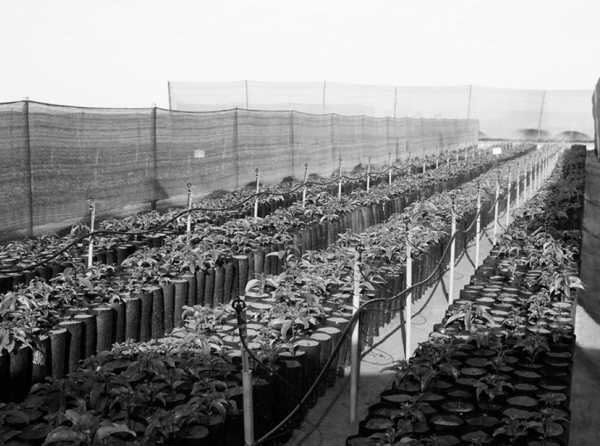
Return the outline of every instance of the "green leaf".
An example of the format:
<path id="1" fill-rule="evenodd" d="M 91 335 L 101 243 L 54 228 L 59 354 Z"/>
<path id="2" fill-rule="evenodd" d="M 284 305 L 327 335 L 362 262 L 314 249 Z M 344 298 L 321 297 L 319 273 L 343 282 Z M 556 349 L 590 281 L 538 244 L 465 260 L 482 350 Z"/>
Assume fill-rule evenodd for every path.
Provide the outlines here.
<path id="1" fill-rule="evenodd" d="M 287 334 L 290 329 L 291 329 L 293 322 L 290 320 L 285 320 L 281 328 L 281 333 L 282 339 L 287 339 Z"/>
<path id="2" fill-rule="evenodd" d="M 112 435 L 117 434 L 126 434 L 132 438 L 136 438 L 136 433 L 128 428 L 125 424 L 120 424 L 109 422 L 99 427 L 95 435 L 94 439 L 94 443 L 102 444 L 103 441 Z"/>
<path id="3" fill-rule="evenodd" d="M 82 433 L 74 430 L 68 427 L 60 426 L 49 433 L 43 445 L 44 446 L 52 445 L 57 443 L 66 442 L 78 444 L 87 441 L 87 437 Z"/>

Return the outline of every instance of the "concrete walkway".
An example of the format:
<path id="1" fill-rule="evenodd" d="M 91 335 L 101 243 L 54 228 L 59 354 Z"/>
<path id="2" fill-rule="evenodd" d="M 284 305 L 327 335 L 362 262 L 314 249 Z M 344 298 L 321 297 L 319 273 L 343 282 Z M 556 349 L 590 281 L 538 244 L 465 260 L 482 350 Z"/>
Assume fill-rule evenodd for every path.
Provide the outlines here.
<path id="1" fill-rule="evenodd" d="M 358 423 L 349 423 L 349 375 L 347 370 L 345 376 L 336 382 L 307 414 L 302 424 L 294 433 L 287 446 L 344 446 L 347 437 L 358 433 Z M 365 418 L 369 406 L 377 402 L 380 397 L 380 393 L 388 387 L 392 378 L 391 374 L 381 373 L 382 369 L 392 364 L 395 360 L 404 359 L 404 348 L 400 317 L 398 315 L 391 323 L 381 329 L 380 334 L 375 340 L 375 344 L 382 343 L 365 355 L 361 364 L 359 387 L 358 421 Z M 448 305 L 449 270 L 434 286 L 429 288 L 421 299 L 413 305 L 412 334 L 413 351 L 418 344 L 428 339 L 434 324 L 441 320 Z M 456 265 L 454 275 L 454 299 L 458 297 L 460 290 L 469 282 L 474 270 L 475 244 L 473 240 Z M 488 255 L 491 247 L 492 224 L 485 231 L 481 239 L 480 262 Z M 499 221 L 504 222 L 505 216 L 501 215 Z"/>

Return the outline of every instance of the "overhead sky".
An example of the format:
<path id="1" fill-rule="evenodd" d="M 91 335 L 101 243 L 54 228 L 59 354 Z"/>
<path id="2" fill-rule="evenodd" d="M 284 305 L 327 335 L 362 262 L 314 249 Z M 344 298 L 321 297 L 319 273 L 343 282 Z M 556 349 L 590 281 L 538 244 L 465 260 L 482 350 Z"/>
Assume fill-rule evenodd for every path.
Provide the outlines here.
<path id="1" fill-rule="evenodd" d="M 220 81 L 246 79 L 272 81 L 315 81 L 324 79 L 340 82 L 397 85 L 480 85 L 515 88 L 564 89 L 592 89 L 600 72 L 600 2 L 589 0 L 411 0 L 306 0 L 298 1 L 274 0 L 253 1 L 231 0 L 5 0 L 0 2 L 0 101 L 31 99 L 72 105 L 145 107 L 153 104 L 167 106 L 167 80 Z"/>

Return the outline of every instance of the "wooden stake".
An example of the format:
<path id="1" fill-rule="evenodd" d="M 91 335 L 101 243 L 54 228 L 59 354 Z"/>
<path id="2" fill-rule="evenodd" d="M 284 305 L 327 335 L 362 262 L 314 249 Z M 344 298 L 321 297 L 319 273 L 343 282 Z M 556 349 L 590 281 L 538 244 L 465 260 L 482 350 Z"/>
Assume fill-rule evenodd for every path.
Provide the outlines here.
<path id="1" fill-rule="evenodd" d="M 338 187 L 338 200 L 340 200 L 341 202 L 342 196 L 342 159 L 340 155 L 339 159 L 338 176 L 339 180 Z"/>
<path id="2" fill-rule="evenodd" d="M 90 233 L 88 251 L 88 261 L 87 266 L 89 270 L 93 264 L 93 251 L 94 249 L 93 236 L 95 224 L 95 214 L 96 212 L 95 203 L 93 200 L 89 200 L 90 216 Z"/>
<path id="3" fill-rule="evenodd" d="M 390 188 L 392 185 L 392 175 L 393 169 L 392 156 L 391 151 L 388 155 L 388 169 L 389 167 L 388 174 L 388 184 Z"/>
<path id="4" fill-rule="evenodd" d="M 186 235 L 187 243 L 189 244 L 190 243 L 191 235 L 191 214 L 190 210 L 192 209 L 192 185 L 191 183 L 187 183 L 186 188 L 187 186 L 187 208 L 188 212 L 187 212 Z"/>
<path id="5" fill-rule="evenodd" d="M 305 163 L 304 168 L 305 166 L 304 173 L 303 187 L 302 200 L 302 208 L 304 209 L 306 205 L 307 187 L 307 175 L 308 163 Z"/>
<path id="6" fill-rule="evenodd" d="M 366 191 L 369 192 L 370 190 L 370 180 L 371 162 L 371 157 L 368 158 L 368 163 L 366 177 Z"/>
<path id="7" fill-rule="evenodd" d="M 256 193 L 257 195 L 255 199 L 254 212 L 254 216 L 255 222 L 258 218 L 259 198 L 258 193 L 259 195 L 260 189 L 260 175 L 259 168 L 255 168 L 256 182 Z"/>

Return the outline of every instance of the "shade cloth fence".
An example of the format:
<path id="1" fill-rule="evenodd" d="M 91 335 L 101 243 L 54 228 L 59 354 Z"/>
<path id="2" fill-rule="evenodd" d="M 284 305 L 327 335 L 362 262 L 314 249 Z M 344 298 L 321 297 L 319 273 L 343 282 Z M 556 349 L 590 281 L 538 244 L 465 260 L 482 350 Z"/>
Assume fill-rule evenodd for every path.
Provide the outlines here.
<path id="1" fill-rule="evenodd" d="M 341 155 L 344 171 L 371 158 L 373 165 L 386 164 L 390 153 L 394 159 L 477 144 L 478 122 L 474 120 L 448 119 L 382 118 L 328 114 L 312 114 L 295 111 L 269 111 L 238 109 L 204 112 L 173 111 L 155 107 L 141 109 L 89 108 L 54 105 L 31 101 L 0 103 L 0 238 L 26 235 L 75 222 L 88 213 L 87 199 L 95 199 L 98 215 L 132 212 L 149 203 L 171 203 L 185 196 L 186 183 L 192 183 L 196 197 L 218 189 L 232 189 L 254 181 L 256 168 L 260 169 L 262 180 L 267 183 L 277 182 L 287 176 L 302 177 L 306 162 L 310 173 L 329 175 L 336 169 Z"/>

